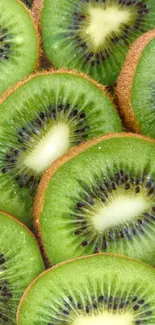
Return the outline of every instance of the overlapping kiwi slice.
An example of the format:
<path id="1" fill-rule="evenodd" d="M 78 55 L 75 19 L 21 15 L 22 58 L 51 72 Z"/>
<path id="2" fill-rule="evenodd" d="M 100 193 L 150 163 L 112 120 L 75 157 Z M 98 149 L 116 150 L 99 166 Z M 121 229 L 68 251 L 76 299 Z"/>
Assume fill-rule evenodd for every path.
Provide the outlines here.
<path id="1" fill-rule="evenodd" d="M 71 69 L 75 68 L 88 74 L 101 83 L 110 85 L 115 81 L 119 73 L 127 52 L 129 45 L 140 35 L 146 31 L 155 28 L 155 4 L 154 0 L 73 0 L 42 0 L 41 27 L 42 27 L 43 43 L 46 54 L 57 68 L 64 67 Z"/>
<path id="2" fill-rule="evenodd" d="M 0 324 L 3 325 L 7 324 L 10 325 L 14 325 L 15 323 L 17 307 L 20 300 L 26 288 L 33 279 L 37 276 L 44 270 L 44 266 L 42 258 L 36 241 L 34 237 L 28 229 L 22 224 L 10 216 L 1 211 L 0 212 Z"/>
<path id="3" fill-rule="evenodd" d="M 32 18 L 30 14 L 24 5 L 20 1 L 16 0 L 1 0 L 0 3 L 0 95 L 5 92 L 9 88 L 20 80 L 26 77 L 34 70 L 36 63 L 38 55 L 38 43 L 36 31 Z"/>
<path id="4" fill-rule="evenodd" d="M 125 123 L 128 128 L 133 131 L 144 134 L 153 138 L 155 138 L 155 127 L 154 129 L 155 121 L 155 54 L 155 29 L 146 33 L 136 40 L 129 51 L 129 52 L 122 70 L 117 82 L 116 93 L 118 99 L 120 112 Z"/>
<path id="5" fill-rule="evenodd" d="M 76 149 L 71 150 L 68 154 L 54 164 L 43 177 L 39 186 L 34 207 L 35 224 L 46 255 L 49 261 L 53 264 L 72 258 L 93 253 L 104 252 L 112 252 L 133 257 L 154 265 L 155 261 L 155 141 L 136 135 L 123 133 L 122 135 L 117 134 L 95 139 L 87 143 Z"/>
<path id="6" fill-rule="evenodd" d="M 17 320 L 17 325 L 62 325 L 66 324 L 79 325 L 135 325 L 154 324 L 155 320 L 155 270 L 147 265 L 131 259 L 111 255 L 101 254 L 96 256 L 94 255 L 88 257 L 70 261 L 66 263 L 62 263 L 58 266 L 48 270 L 37 278 L 27 289 L 21 301 L 18 309 Z"/>
<path id="7" fill-rule="evenodd" d="M 107 95 L 103 87 L 87 78 L 72 72 L 59 71 L 54 73 L 47 73 L 31 77 L 10 94 L 5 99 L 0 106 L 0 208 L 14 215 L 29 225 L 32 223 L 32 208 L 33 196 L 39 181 L 42 174 L 52 162 L 64 153 L 71 147 L 94 137 L 111 132 L 121 131 L 121 123 L 117 113 L 111 101 Z"/>

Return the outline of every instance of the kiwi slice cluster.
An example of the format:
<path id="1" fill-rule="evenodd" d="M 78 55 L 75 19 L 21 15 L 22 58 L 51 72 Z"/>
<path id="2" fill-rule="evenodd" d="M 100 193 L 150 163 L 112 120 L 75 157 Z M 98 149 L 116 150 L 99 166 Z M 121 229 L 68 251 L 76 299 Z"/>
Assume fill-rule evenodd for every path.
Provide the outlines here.
<path id="1" fill-rule="evenodd" d="M 0 0 L 0 325 L 155 325 L 155 142 L 154 119 L 155 95 L 155 0 Z M 130 45 L 135 39 L 135 42 L 127 52 Z M 32 228 L 32 233 L 24 224 Z"/>
<path id="2" fill-rule="evenodd" d="M 91 256 L 64 263 L 45 272 L 34 281 L 27 289 L 19 305 L 17 317 L 17 325 L 59 325 L 63 324 L 82 325 L 135 325 L 154 324 L 155 316 L 155 270 L 149 266 L 129 259 L 116 256 L 101 255 L 95 256 Z"/>
<path id="3" fill-rule="evenodd" d="M 155 129 L 154 125 L 155 121 L 155 55 L 154 57 L 155 49 L 155 29 L 144 34 L 139 38 L 135 42 L 132 46 L 129 52 L 124 65 L 117 82 L 116 93 L 118 98 L 120 113 L 127 127 L 132 131 L 146 135 L 152 138 L 155 138 Z"/>
<path id="4" fill-rule="evenodd" d="M 34 237 L 30 231 L 26 227 L 10 216 L 0 210 L 0 325 L 11 325 L 15 324 L 17 306 L 26 288 L 31 281 L 44 270 L 44 266 L 42 258 L 36 241 Z"/>
<path id="5" fill-rule="evenodd" d="M 148 30 L 155 28 L 155 4 L 154 0 L 97 0 L 43 0 L 40 3 L 41 14 L 40 22 L 43 38 L 43 46 L 47 57 L 52 61 L 56 68 L 65 67 L 69 69 L 75 68 L 88 74 L 101 83 L 108 85 L 114 83 L 120 71 L 130 44 L 140 35 Z"/>
<path id="6" fill-rule="evenodd" d="M 60 72 L 37 75 L 30 78 L 19 86 L 3 100 L 0 106 L 0 208 L 6 210 L 30 226 L 32 223 L 32 210 L 33 198 L 39 181 L 42 174 L 51 164 L 56 159 L 64 153 L 71 147 L 100 135 L 112 132 L 121 132 L 121 124 L 120 119 L 115 109 L 104 88 L 88 78 L 73 72 L 58 71 Z M 6 208 L 6 200 L 8 203 Z"/>
<path id="7" fill-rule="evenodd" d="M 26 8 L 20 1 L 14 0 L 1 0 L 0 3 L 0 96 L 12 86 L 32 73 L 35 68 L 38 56 L 38 39 L 36 29 L 30 13 Z"/>

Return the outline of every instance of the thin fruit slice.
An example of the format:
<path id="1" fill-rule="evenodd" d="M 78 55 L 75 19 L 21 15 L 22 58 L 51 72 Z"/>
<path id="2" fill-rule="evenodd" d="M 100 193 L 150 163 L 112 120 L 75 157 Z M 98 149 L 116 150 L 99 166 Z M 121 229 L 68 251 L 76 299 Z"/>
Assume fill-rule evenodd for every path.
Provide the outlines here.
<path id="1" fill-rule="evenodd" d="M 100 254 L 74 260 L 63 263 L 53 268 L 46 271 L 37 278 L 26 290 L 20 302 L 17 314 L 17 325 L 61 325 L 65 324 L 80 325 L 132 325 L 155 324 L 155 270 L 149 266 L 132 259 L 112 255 Z"/>
<path id="2" fill-rule="evenodd" d="M 49 261 L 53 264 L 75 257 L 104 251 L 117 253 L 133 257 L 154 265 L 155 255 L 155 141 L 131 134 L 115 134 L 93 140 L 71 151 L 61 159 L 55 162 L 51 168 L 45 173 L 39 186 L 34 206 L 35 225 L 46 255 Z"/>
<path id="3" fill-rule="evenodd" d="M 32 73 L 35 67 L 37 59 L 38 53 L 38 43 L 37 36 L 33 20 L 25 6 L 20 2 L 16 0 L 0 0 L 0 95 L 6 91 L 12 86 Z"/>
<path id="4" fill-rule="evenodd" d="M 122 70 L 117 82 L 116 93 L 118 99 L 120 114 L 121 114 L 125 124 L 130 130 L 139 133 L 155 138 L 155 130 L 154 126 L 155 120 L 155 29 L 146 33 L 136 40 L 136 41 L 132 46 L 129 52 Z"/>
<path id="5" fill-rule="evenodd" d="M 7 324 L 10 325 L 14 325 L 15 323 L 16 313 L 18 304 L 26 288 L 34 278 L 40 274 L 44 270 L 44 266 L 42 258 L 36 241 L 32 233 L 22 224 L 17 221 L 17 220 L 1 211 L 0 212 L 0 324 L 3 325 Z"/>
<path id="6" fill-rule="evenodd" d="M 81 0 L 42 0 L 41 24 L 43 39 L 43 45 L 47 56 L 57 68 L 65 67 L 69 69 L 76 69 L 84 72 L 91 76 L 99 82 L 108 85 L 114 83 L 120 71 L 130 44 L 141 34 L 151 29 L 155 28 L 155 0 L 136 0 L 132 1 L 126 0 Z M 35 0 L 36 4 L 41 1 Z M 38 18 L 38 10 L 37 15 Z"/>
<path id="7" fill-rule="evenodd" d="M 117 113 L 111 101 L 106 94 L 104 87 L 85 77 L 73 72 L 61 71 L 53 73 L 46 73 L 29 78 L 26 82 L 16 88 L 3 102 L 0 106 L 0 208 L 14 215 L 30 226 L 32 222 L 32 207 L 33 197 L 38 183 L 42 174 L 52 162 L 64 153 L 71 147 L 79 143 L 106 133 L 121 131 L 121 123 Z"/>

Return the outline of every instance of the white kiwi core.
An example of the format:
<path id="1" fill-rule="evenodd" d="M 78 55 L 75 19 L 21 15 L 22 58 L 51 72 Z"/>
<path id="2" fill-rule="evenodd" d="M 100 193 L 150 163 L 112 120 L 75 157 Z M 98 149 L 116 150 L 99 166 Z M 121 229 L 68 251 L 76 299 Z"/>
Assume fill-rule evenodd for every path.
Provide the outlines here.
<path id="1" fill-rule="evenodd" d="M 103 45 L 106 40 L 106 38 L 110 36 L 114 31 L 115 35 L 121 31 L 121 28 L 120 28 L 123 23 L 126 24 L 131 21 L 131 12 L 125 8 L 119 8 L 115 6 L 103 8 L 99 7 L 100 8 L 90 6 L 89 11 L 89 20 L 87 29 L 85 31 L 86 35 L 86 39 L 89 38 L 96 49 Z"/>
<path id="2" fill-rule="evenodd" d="M 117 314 L 107 313 L 103 313 L 103 314 L 88 316 L 82 316 L 78 318 L 73 321 L 72 325 L 132 325 L 134 320 L 132 315 L 128 313 L 120 314 L 122 315 Z"/>
<path id="3" fill-rule="evenodd" d="M 50 130 L 48 132 L 40 141 L 34 149 L 27 155 L 25 155 L 24 160 L 24 165 L 29 168 L 33 169 L 37 172 L 39 173 L 45 171 L 52 163 L 54 161 L 59 157 L 65 153 L 69 147 L 69 128 L 66 124 L 62 123 L 59 123 L 59 124 L 52 126 Z"/>
<path id="4" fill-rule="evenodd" d="M 136 194 L 135 196 L 133 192 L 133 195 L 127 195 L 121 196 L 119 195 L 111 198 L 110 202 L 108 202 L 108 204 L 96 209 L 96 211 L 93 215 L 92 218 L 92 222 L 94 226 L 95 229 L 99 231 L 103 231 L 109 228 L 110 227 L 117 226 L 120 224 L 131 221 L 146 211 L 149 207 L 149 202 L 145 199 L 143 194 Z"/>

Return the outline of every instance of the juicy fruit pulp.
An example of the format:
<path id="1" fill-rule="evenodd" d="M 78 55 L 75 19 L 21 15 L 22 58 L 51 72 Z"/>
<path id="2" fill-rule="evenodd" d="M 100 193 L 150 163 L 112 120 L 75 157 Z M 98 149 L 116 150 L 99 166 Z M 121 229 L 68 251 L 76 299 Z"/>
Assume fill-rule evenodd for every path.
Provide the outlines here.
<path id="1" fill-rule="evenodd" d="M 155 58 L 154 54 L 155 50 L 155 29 L 146 33 L 139 38 L 133 45 L 130 50 L 124 66 L 119 78 L 116 90 L 120 106 L 120 111 L 125 122 L 128 128 L 132 131 L 135 127 L 135 131 L 139 132 L 152 138 L 155 138 L 155 131 L 154 127 L 155 115 L 154 111 L 155 107 Z M 137 124 L 137 128 L 133 125 Z M 131 116 L 134 118 L 131 121 Z"/>
<path id="2" fill-rule="evenodd" d="M 111 0 L 100 1 L 90 0 L 72 0 L 68 2 L 68 0 L 44 0 L 41 18 L 43 41 L 45 52 L 48 57 L 54 64 L 57 68 L 64 67 L 71 69 L 75 69 L 85 72 L 101 83 L 106 84 L 112 84 L 116 79 L 123 63 L 129 46 L 136 38 L 144 32 L 155 27 L 155 5 L 154 0 L 145 1 Z"/>
<path id="3" fill-rule="evenodd" d="M 30 282 L 44 270 L 44 266 L 40 252 L 34 237 L 24 226 L 14 219 L 0 211 L 0 325 L 14 325 L 15 323 L 16 312 L 19 301 L 23 295 L 24 291 Z"/>
<path id="4" fill-rule="evenodd" d="M 34 282 L 26 291 L 24 296 L 19 305 L 17 320 L 17 325 L 61 325 L 65 324 L 74 325 L 135 325 L 154 324 L 155 314 L 155 308 L 154 304 L 155 296 L 155 270 L 146 265 L 132 260 L 116 256 L 101 255 L 95 256 L 96 255 L 85 258 L 71 261 L 60 265 L 47 271 L 40 276 Z"/>
<path id="5" fill-rule="evenodd" d="M 155 143 L 134 135 L 118 135 L 104 137 L 100 140 L 90 142 L 87 148 L 80 153 L 68 154 L 68 160 L 64 165 L 62 159 L 60 165 L 58 162 L 50 168 L 40 183 L 34 208 L 37 229 L 46 254 L 52 264 L 78 256 L 105 251 L 106 252 L 113 252 L 131 256 L 152 264 L 154 263 L 155 251 Z"/>
<path id="6" fill-rule="evenodd" d="M 12 94 L 8 96 L 0 106 L 0 194 L 0 208 L 14 215 L 28 224 L 33 221 L 31 212 L 34 193 L 43 171 L 57 158 L 67 151 L 71 147 L 79 143 L 103 134 L 112 132 L 121 131 L 121 123 L 117 113 L 110 100 L 103 89 L 84 77 L 74 73 L 57 72 L 35 76 L 16 89 Z M 5 193 L 3 189 L 5 185 Z"/>
<path id="7" fill-rule="evenodd" d="M 29 13 L 23 5 L 19 1 L 11 0 L 1 0 L 0 3 L 0 62 L 0 95 L 6 91 L 12 86 L 16 84 L 16 83 L 29 75 L 33 71 L 36 64 L 38 53 L 38 44 L 37 37 L 33 21 Z"/>

